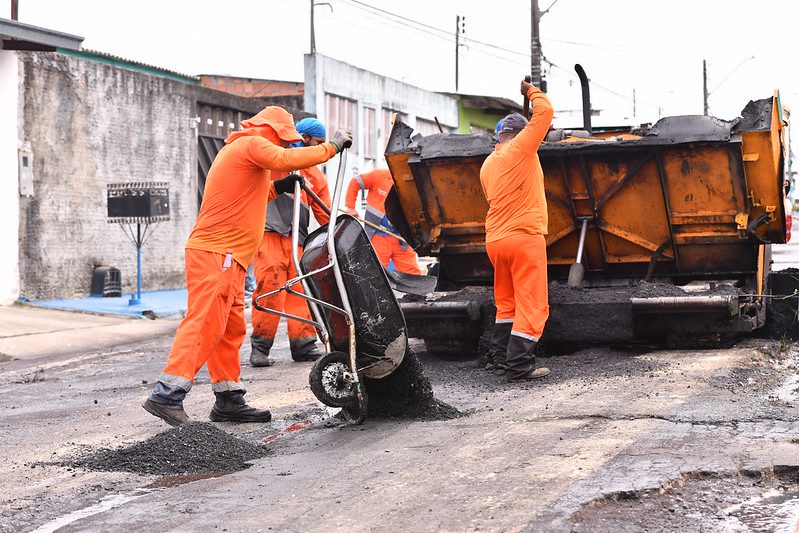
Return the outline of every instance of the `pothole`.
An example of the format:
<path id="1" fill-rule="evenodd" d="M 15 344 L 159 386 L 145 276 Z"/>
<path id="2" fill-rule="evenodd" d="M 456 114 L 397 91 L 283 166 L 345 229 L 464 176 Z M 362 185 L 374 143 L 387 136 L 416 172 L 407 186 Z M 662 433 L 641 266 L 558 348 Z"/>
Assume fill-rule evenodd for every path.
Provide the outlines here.
<path id="1" fill-rule="evenodd" d="M 678 531 L 719 531 L 732 532 L 745 531 L 794 533 L 799 527 L 799 466 L 784 466 L 762 471 L 744 471 L 728 474 L 709 472 L 696 472 L 685 474 L 660 488 L 615 493 L 589 503 L 571 517 L 571 530 L 577 532 Z"/>

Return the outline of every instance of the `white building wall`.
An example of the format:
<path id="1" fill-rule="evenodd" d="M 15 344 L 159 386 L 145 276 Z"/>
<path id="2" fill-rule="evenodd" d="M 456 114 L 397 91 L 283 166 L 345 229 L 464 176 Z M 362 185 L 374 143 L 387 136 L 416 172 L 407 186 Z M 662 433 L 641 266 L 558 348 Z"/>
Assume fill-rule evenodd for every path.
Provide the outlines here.
<path id="1" fill-rule="evenodd" d="M 19 115 L 19 85 L 20 81 L 17 56 L 16 52 L 0 50 L 0 306 L 15 302 L 19 294 L 19 272 L 18 268 L 19 252 L 19 173 L 18 169 Z"/>
<path id="2" fill-rule="evenodd" d="M 306 111 L 314 114 L 331 129 L 325 103 L 325 93 L 357 101 L 357 115 L 356 148 L 348 153 L 347 169 L 344 187 L 356 171 L 363 172 L 370 170 L 372 166 L 387 167 L 383 152 L 389 133 L 383 125 L 383 109 L 399 112 L 407 117 L 403 120 L 410 126 L 416 128 L 418 118 L 432 122 L 437 118 L 443 127 L 452 130 L 458 127 L 458 103 L 456 98 L 439 93 L 429 91 L 377 74 L 319 54 L 305 54 L 305 71 L 304 102 Z M 377 113 L 376 151 L 377 157 L 374 162 L 364 157 L 365 138 L 364 107 L 374 108 Z M 326 167 L 326 173 L 332 184 L 337 172 L 338 158 L 334 158 Z"/>

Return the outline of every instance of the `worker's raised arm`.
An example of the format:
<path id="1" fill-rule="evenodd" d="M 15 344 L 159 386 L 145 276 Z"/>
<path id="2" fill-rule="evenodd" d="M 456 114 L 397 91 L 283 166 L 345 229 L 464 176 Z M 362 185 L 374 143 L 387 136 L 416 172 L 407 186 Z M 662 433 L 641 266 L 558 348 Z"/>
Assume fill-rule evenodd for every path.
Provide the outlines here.
<path id="1" fill-rule="evenodd" d="M 547 95 L 531 84 L 526 84 L 529 85 L 526 95 L 530 102 L 532 109 L 532 117 L 522 131 L 509 142 L 509 146 L 516 150 L 532 155 L 536 153 L 540 145 L 543 141 L 551 125 L 553 114 L 553 109 Z"/>
<path id="2" fill-rule="evenodd" d="M 246 138 L 249 144 L 246 154 L 247 159 L 255 165 L 265 169 L 286 172 L 311 167 L 325 162 L 332 158 L 337 152 L 332 143 L 324 143 L 316 146 L 287 149 L 278 146 L 260 137 L 254 136 Z"/>

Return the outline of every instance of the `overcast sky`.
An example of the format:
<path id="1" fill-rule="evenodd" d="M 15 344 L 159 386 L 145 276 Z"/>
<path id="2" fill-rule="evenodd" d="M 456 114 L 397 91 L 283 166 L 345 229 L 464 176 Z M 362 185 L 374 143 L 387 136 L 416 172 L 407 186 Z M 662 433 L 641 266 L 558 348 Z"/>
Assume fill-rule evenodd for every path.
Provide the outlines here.
<path id="1" fill-rule="evenodd" d="M 749 100 L 770 96 L 774 88 L 781 88 L 784 103 L 799 102 L 799 70 L 796 65 L 798 1 L 790 0 L 646 0 L 557 0 L 541 22 L 543 55 L 556 66 L 548 67 L 549 94 L 557 110 L 580 109 L 579 86 L 572 66 L 581 62 L 591 79 L 593 107 L 603 110 L 598 123 L 610 124 L 653 121 L 662 115 L 702 113 L 702 58 L 708 61 L 711 114 L 724 118 L 734 118 Z M 309 50 L 309 0 L 149 0 L 127 1 L 91 0 L 20 0 L 20 21 L 84 36 L 84 47 L 191 74 L 211 73 L 301 81 L 304 77 L 302 55 Z M 455 16 L 466 16 L 466 46 L 461 48 L 460 92 L 506 96 L 519 100 L 518 81 L 529 69 L 530 4 L 529 0 L 403 0 L 327 0 L 333 7 L 317 6 L 317 52 L 430 90 L 454 91 Z M 402 20 L 377 13 L 365 6 L 372 6 L 406 17 Z M 5 0 L 0 16 L 9 17 L 9 0 Z M 554 0 L 540 0 L 541 11 L 547 10 Z M 638 100 L 633 118 L 633 89 Z"/>

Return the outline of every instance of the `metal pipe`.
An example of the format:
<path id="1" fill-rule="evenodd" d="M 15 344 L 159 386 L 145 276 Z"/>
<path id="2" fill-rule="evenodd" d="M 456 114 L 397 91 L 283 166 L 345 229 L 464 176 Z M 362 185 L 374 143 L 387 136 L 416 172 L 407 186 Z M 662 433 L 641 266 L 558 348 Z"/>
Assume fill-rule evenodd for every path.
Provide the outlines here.
<path id="1" fill-rule="evenodd" d="M 415 318 L 429 317 L 442 318 L 452 318 L 467 317 L 473 321 L 479 321 L 481 317 L 480 308 L 476 302 L 469 301 L 455 302 L 441 302 L 431 301 L 429 302 L 405 302 L 400 305 L 403 315 Z"/>
<path id="2" fill-rule="evenodd" d="M 733 316 L 739 314 L 738 297 L 730 295 L 714 295 L 712 296 L 678 296 L 643 298 L 630 298 L 630 302 L 634 311 L 643 312 L 709 312 L 716 311 Z"/>
<path id="3" fill-rule="evenodd" d="M 576 263 L 581 264 L 583 255 L 587 229 L 588 219 L 583 219 L 582 224 L 577 252 Z"/>
<path id="4" fill-rule="evenodd" d="M 591 107 L 590 96 L 589 81 L 586 73 L 580 64 L 575 64 L 574 68 L 580 80 L 582 96 L 582 105 L 584 129 L 590 133 L 592 132 L 591 117 Z"/>
<path id="5" fill-rule="evenodd" d="M 304 277 L 299 257 L 299 229 L 301 209 L 301 197 L 302 187 L 298 181 L 294 185 L 294 196 L 292 220 L 291 249 L 293 263 L 297 274 L 300 278 L 303 290 L 306 294 L 311 295 L 309 287 Z M 309 299 L 308 304 L 316 322 L 322 326 L 317 328 L 318 333 L 327 353 L 330 353 L 330 347 L 329 334 L 324 326 L 323 317 L 316 303 Z M 287 287 L 287 292 L 293 292 Z"/>

